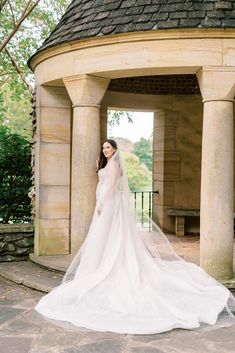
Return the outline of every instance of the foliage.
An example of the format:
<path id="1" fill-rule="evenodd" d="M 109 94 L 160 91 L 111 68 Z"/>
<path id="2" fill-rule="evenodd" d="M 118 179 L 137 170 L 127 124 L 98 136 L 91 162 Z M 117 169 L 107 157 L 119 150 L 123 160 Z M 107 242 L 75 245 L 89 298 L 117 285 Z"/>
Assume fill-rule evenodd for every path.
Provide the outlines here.
<path id="1" fill-rule="evenodd" d="M 19 133 L 29 138 L 30 132 L 30 127 L 26 117 L 30 111 L 30 99 L 34 84 L 34 78 L 27 65 L 27 61 L 32 54 L 36 51 L 54 28 L 65 11 L 71 0 L 66 0 L 4 0 L 0 2 L 0 58 L 1 62 L 0 71 L 0 122 L 14 130 L 19 126 Z M 109 114 L 109 124 L 110 130 L 115 123 L 119 124 L 120 118 L 125 117 L 132 123 L 132 114 L 128 112 L 118 111 L 111 111 Z M 22 20 L 23 14 L 26 17 Z M 22 130 L 21 126 L 25 127 Z"/>
<path id="2" fill-rule="evenodd" d="M 120 122 L 120 119 L 125 118 L 127 119 L 129 123 L 133 123 L 133 116 L 131 112 L 126 111 L 108 110 L 108 119 L 109 135 L 113 134 L 112 133 L 112 129 L 117 123 L 119 126 Z"/>
<path id="3" fill-rule="evenodd" d="M 153 154 L 152 149 L 152 139 L 150 139 L 146 140 L 146 139 L 142 137 L 139 141 L 134 144 L 133 154 L 134 152 L 134 154 L 139 157 L 141 163 L 144 163 L 151 172 L 152 170 L 152 158 Z"/>
<path id="4" fill-rule="evenodd" d="M 152 178 L 151 173 L 143 163 L 142 165 L 138 157 L 132 153 L 124 152 L 122 152 L 124 157 L 125 165 L 126 167 L 129 184 L 131 191 L 146 190 L 151 190 L 152 188 Z"/>
<path id="5" fill-rule="evenodd" d="M 0 47 L 2 47 L 1 55 L 0 82 L 0 88 L 3 84 L 7 83 L 12 93 L 11 98 L 18 101 L 24 99 L 28 99 L 31 93 L 30 87 L 33 87 L 33 77 L 27 65 L 27 60 L 38 48 L 53 29 L 69 3 L 69 0 L 13 0 L 1 1 L 0 10 Z M 18 25 L 22 16 L 26 12 L 26 19 Z M 33 9 L 30 13 L 29 9 Z"/>
<path id="6" fill-rule="evenodd" d="M 0 94 L 0 124 L 10 128 L 12 132 L 19 134 L 24 137 L 29 141 L 31 140 L 31 131 L 32 123 L 29 114 L 31 110 L 31 105 L 29 99 L 23 99 L 18 102 L 11 99 L 11 93 L 9 88 L 6 84 L 2 87 L 2 91 Z M 4 103 L 3 101 L 3 92 L 4 94 Z M 1 97 L 2 97 L 2 101 L 1 102 Z M 2 92 L 2 96 L 1 95 Z"/>
<path id="7" fill-rule="evenodd" d="M 31 221 L 31 211 L 30 200 L 28 196 L 28 192 L 31 185 L 31 170 L 30 163 L 31 155 L 29 142 L 21 136 L 15 133 L 12 133 L 10 129 L 4 126 L 0 126 L 0 191 L 1 189 L 0 198 L 0 223 Z"/>

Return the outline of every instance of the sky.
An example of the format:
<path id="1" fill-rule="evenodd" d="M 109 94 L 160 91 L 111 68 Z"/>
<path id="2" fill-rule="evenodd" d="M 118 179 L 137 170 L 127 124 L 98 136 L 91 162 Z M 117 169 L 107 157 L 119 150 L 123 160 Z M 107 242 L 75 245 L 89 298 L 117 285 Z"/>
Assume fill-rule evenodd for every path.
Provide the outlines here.
<path id="1" fill-rule="evenodd" d="M 151 112 L 132 112 L 133 118 L 133 123 L 128 122 L 126 117 L 120 119 L 120 123 L 118 126 L 117 124 L 112 128 L 112 132 L 111 135 L 117 137 L 123 137 L 128 139 L 132 141 L 133 142 L 137 142 L 142 136 L 146 139 L 148 139 L 152 133 L 153 131 L 153 113 Z"/>

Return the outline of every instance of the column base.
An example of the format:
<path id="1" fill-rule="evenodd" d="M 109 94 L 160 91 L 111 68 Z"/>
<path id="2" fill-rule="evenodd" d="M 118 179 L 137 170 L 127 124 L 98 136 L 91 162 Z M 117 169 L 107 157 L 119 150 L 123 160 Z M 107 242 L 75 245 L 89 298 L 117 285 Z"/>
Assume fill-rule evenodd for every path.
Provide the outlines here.
<path id="1" fill-rule="evenodd" d="M 233 277 L 234 278 L 232 278 L 228 280 L 220 280 L 219 282 L 229 289 L 235 289 L 235 273 Z"/>

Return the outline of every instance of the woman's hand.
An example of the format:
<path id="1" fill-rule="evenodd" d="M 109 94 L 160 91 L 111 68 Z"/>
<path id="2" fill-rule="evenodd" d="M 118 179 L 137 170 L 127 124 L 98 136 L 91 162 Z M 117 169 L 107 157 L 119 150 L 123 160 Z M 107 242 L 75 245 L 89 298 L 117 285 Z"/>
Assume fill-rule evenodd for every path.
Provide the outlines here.
<path id="1" fill-rule="evenodd" d="M 101 202 L 100 201 L 97 207 L 97 212 L 99 216 L 102 212 L 104 206 L 105 205 Z"/>
<path id="2" fill-rule="evenodd" d="M 96 164 L 98 170 L 99 164 L 99 157 L 96 158 Z"/>

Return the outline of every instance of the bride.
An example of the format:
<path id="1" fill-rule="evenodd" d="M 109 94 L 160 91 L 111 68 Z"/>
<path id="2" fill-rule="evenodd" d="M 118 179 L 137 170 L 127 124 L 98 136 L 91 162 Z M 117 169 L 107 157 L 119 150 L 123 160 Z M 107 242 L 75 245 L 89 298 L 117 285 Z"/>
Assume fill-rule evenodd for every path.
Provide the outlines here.
<path id="1" fill-rule="evenodd" d="M 157 225 L 153 223 L 153 229 L 151 233 L 137 231 L 135 222 L 135 215 L 131 200 L 126 173 L 117 145 L 114 140 L 108 139 L 102 146 L 100 158 L 97 162 L 98 176 L 99 180 L 96 191 L 96 205 L 88 233 L 85 239 L 64 276 L 61 284 L 40 299 L 35 308 L 38 312 L 47 318 L 71 323 L 76 326 L 98 331 L 110 331 L 119 333 L 138 334 L 158 333 L 177 328 L 191 329 L 199 327 L 201 322 L 211 325 L 216 323 L 218 316 L 224 308 L 231 315 L 228 305 L 230 299 L 234 299 L 229 290 L 211 277 L 199 266 L 184 260 L 176 254 L 165 236 Z"/>

